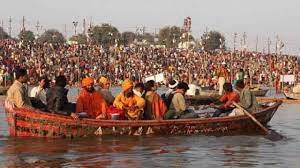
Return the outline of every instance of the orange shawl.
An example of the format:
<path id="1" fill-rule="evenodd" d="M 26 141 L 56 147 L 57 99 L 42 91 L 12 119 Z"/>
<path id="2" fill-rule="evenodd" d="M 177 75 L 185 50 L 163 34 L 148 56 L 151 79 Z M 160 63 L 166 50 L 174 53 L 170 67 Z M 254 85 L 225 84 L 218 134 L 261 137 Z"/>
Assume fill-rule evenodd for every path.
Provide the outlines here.
<path id="1" fill-rule="evenodd" d="M 162 119 L 163 117 L 163 116 L 167 110 L 167 108 L 164 102 L 160 96 L 156 93 L 155 94 L 154 92 L 151 106 L 152 112 L 153 114 L 155 119 Z"/>
<path id="2" fill-rule="evenodd" d="M 107 105 L 105 101 L 101 95 L 100 94 L 100 93 L 95 91 L 92 93 L 87 92 L 84 88 L 80 93 L 78 100 L 77 98 L 76 111 L 77 113 L 82 112 L 87 112 L 87 113 L 91 118 L 95 118 L 99 115 L 103 113 L 106 113 L 107 109 Z"/>

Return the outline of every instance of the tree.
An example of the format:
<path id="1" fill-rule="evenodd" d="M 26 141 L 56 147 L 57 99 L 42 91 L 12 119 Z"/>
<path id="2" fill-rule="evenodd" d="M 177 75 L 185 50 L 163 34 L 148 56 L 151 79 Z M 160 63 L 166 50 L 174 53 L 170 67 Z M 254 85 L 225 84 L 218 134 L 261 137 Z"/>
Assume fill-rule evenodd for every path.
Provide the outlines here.
<path id="1" fill-rule="evenodd" d="M 31 42 L 33 42 L 35 39 L 35 37 L 33 32 L 28 30 L 23 30 L 19 33 L 18 38 L 22 41 L 26 43 Z"/>
<path id="2" fill-rule="evenodd" d="M 120 42 L 125 45 L 129 45 L 129 44 L 133 43 L 136 37 L 136 34 L 132 32 L 126 31 L 128 32 L 123 32 L 121 35 L 121 37 Z"/>
<path id="3" fill-rule="evenodd" d="M 193 41 L 194 39 L 194 38 L 190 33 L 189 35 L 186 33 L 182 33 L 181 28 L 176 26 L 173 26 L 171 27 L 168 26 L 163 28 L 159 31 L 158 40 L 159 38 L 159 44 L 166 45 L 166 47 L 177 47 L 180 42 L 184 42 Z"/>
<path id="4" fill-rule="evenodd" d="M 153 44 L 154 42 L 154 36 L 150 33 L 143 33 L 145 34 L 138 35 L 137 38 L 138 41 L 147 43 L 148 44 Z"/>
<path id="5" fill-rule="evenodd" d="M 166 45 L 166 47 L 176 47 L 180 41 L 181 34 L 181 30 L 180 27 L 175 26 L 169 27 L 171 26 L 168 26 L 161 29 L 160 29 L 158 37 L 159 43 L 159 44 L 164 45 Z"/>
<path id="6" fill-rule="evenodd" d="M 73 36 L 68 40 L 73 41 L 75 41 L 79 44 L 86 44 L 87 42 L 87 36 L 84 34 L 78 34 Z"/>
<path id="7" fill-rule="evenodd" d="M 201 39 L 202 41 L 202 47 L 203 47 L 205 51 L 213 51 L 217 49 L 225 49 L 225 38 L 220 32 L 216 31 L 211 31 L 202 35 Z"/>
<path id="8" fill-rule="evenodd" d="M 120 34 L 117 28 L 112 26 L 108 24 L 103 24 L 100 26 L 95 26 L 90 30 L 89 35 L 92 41 L 96 43 L 100 44 L 106 47 L 107 47 L 113 44 L 118 40 L 120 40 Z"/>
<path id="9" fill-rule="evenodd" d="M 7 39 L 11 38 L 8 34 L 8 33 L 4 31 L 2 27 L 0 27 L 0 39 Z"/>
<path id="10" fill-rule="evenodd" d="M 41 43 L 46 43 L 44 42 L 51 43 L 64 43 L 65 41 L 65 39 L 62 33 L 61 34 L 58 30 L 52 29 L 45 31 L 38 39 L 37 41 Z"/>

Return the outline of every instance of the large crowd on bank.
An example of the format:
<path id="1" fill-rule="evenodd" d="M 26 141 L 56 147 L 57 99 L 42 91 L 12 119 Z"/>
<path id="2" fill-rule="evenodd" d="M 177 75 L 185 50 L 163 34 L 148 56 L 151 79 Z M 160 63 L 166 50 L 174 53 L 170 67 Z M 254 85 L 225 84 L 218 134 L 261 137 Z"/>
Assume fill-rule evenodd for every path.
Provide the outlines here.
<path id="1" fill-rule="evenodd" d="M 135 81 L 144 81 L 145 77 L 158 74 L 163 72 L 167 79 L 172 78 L 194 83 L 203 86 L 217 85 L 218 72 L 223 62 L 228 72 L 230 82 L 236 80 L 241 69 L 245 79 L 255 83 L 273 85 L 280 75 L 286 75 L 291 74 L 295 75 L 298 82 L 300 77 L 300 61 L 298 57 L 294 56 L 267 54 L 251 52 L 238 52 L 233 53 L 229 52 L 213 53 L 214 54 L 192 50 L 181 50 L 174 48 L 168 49 L 162 48 L 135 46 L 128 47 L 120 46 L 112 46 L 109 48 L 102 48 L 101 45 L 78 45 L 56 44 L 34 44 L 26 45 L 19 42 L 8 40 L 0 41 L 0 81 L 2 85 L 11 85 L 15 77 L 15 71 L 19 68 L 23 68 L 27 69 L 29 76 L 29 84 L 36 84 L 39 77 L 46 76 L 53 82 L 56 76 L 63 75 L 68 79 L 68 85 L 79 84 L 80 80 L 86 77 L 91 77 L 95 79 L 99 76 L 105 76 L 111 80 L 113 85 L 121 84 L 124 78 L 129 78 Z"/>

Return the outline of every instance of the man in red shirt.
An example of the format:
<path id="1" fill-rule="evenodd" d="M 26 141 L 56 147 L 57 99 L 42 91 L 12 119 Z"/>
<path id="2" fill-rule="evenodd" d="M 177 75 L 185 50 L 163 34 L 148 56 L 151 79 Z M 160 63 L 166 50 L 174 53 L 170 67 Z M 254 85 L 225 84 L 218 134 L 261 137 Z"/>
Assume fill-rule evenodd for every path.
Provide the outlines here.
<path id="1" fill-rule="evenodd" d="M 239 94 L 234 91 L 233 92 L 232 84 L 230 83 L 225 83 L 223 87 L 225 93 L 219 100 L 222 104 L 218 106 L 212 103 L 210 106 L 210 107 L 218 109 L 214 112 L 213 117 L 218 117 L 223 113 L 229 112 L 233 110 L 233 107 L 231 107 L 233 101 L 235 102 L 239 102 Z"/>

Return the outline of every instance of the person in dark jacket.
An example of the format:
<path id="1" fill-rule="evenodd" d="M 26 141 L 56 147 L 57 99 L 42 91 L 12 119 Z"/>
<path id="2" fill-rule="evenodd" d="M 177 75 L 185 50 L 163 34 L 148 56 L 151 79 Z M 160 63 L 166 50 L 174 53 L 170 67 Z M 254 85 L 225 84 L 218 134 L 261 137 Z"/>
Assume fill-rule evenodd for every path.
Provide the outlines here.
<path id="1" fill-rule="evenodd" d="M 65 115 L 69 115 L 73 112 L 75 112 L 75 104 L 69 103 L 67 97 L 68 91 L 69 90 L 64 87 L 67 85 L 67 81 L 65 76 L 61 75 L 56 78 L 55 86 L 51 88 L 47 94 L 47 101 L 48 109 L 51 113 L 52 112 Z"/>

